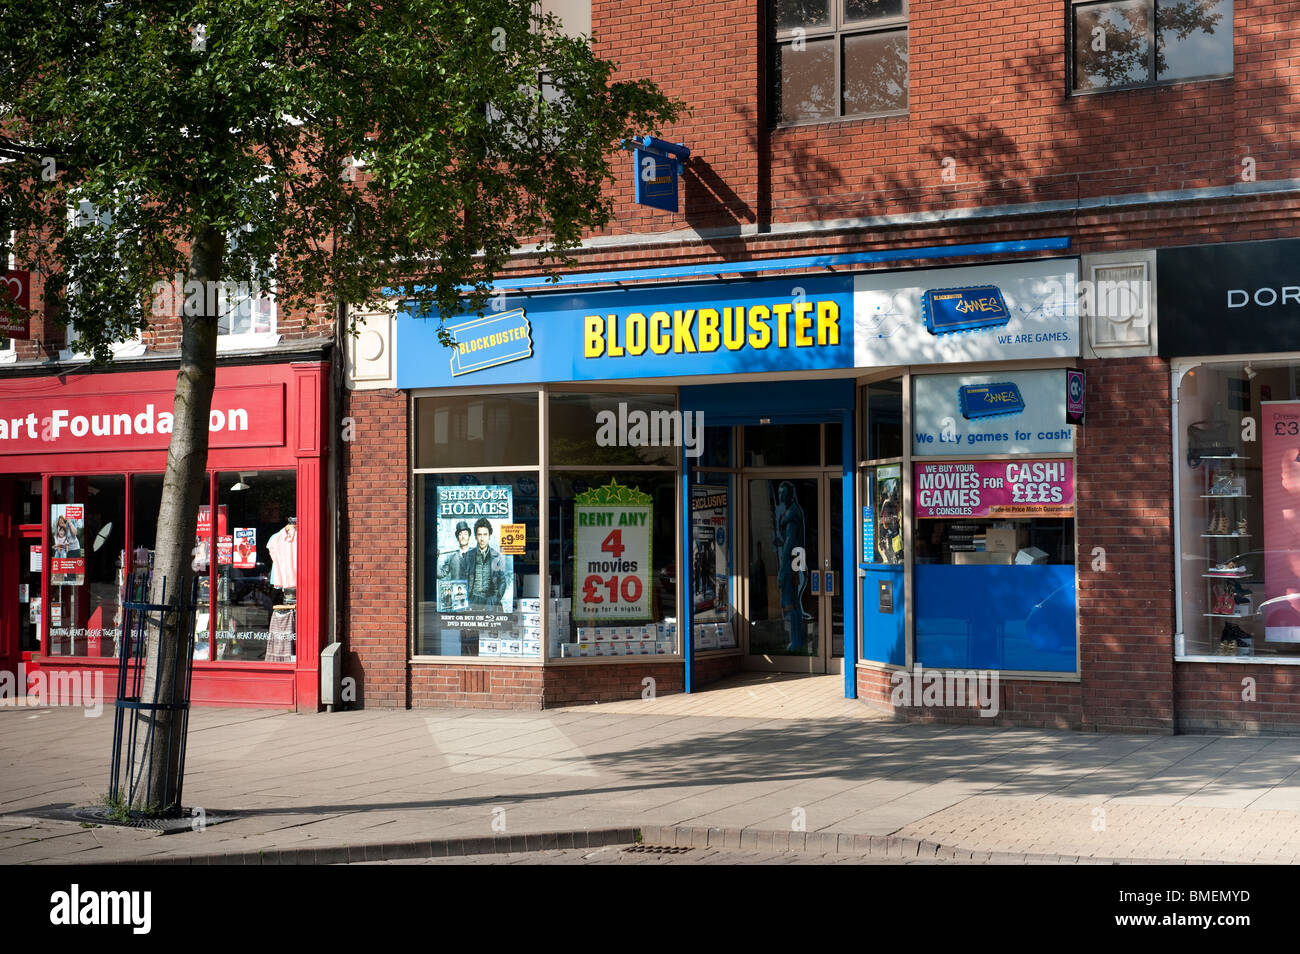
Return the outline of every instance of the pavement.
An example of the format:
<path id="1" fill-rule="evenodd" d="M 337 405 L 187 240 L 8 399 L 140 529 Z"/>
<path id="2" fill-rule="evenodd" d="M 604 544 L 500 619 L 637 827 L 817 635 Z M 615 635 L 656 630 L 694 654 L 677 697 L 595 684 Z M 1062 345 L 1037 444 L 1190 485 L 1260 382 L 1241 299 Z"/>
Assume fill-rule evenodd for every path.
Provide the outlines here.
<path id="1" fill-rule="evenodd" d="M 787 858 L 789 852 L 893 861 L 952 863 L 1294 863 L 1300 859 L 1300 738 L 1129 735 L 896 723 L 862 704 L 837 698 L 843 678 L 748 675 L 711 692 L 538 712 L 470 710 L 367 710 L 327 714 L 200 708 L 191 713 L 184 804 L 194 807 L 191 829 L 172 834 L 47 819 L 47 811 L 96 804 L 108 788 L 114 710 L 87 719 L 81 709 L 0 704 L 0 863 L 287 863 L 372 862 L 510 854 L 513 860 L 600 856 L 603 845 L 694 846 L 700 859 Z M 237 817 L 219 825 L 205 821 L 228 811 Z"/>

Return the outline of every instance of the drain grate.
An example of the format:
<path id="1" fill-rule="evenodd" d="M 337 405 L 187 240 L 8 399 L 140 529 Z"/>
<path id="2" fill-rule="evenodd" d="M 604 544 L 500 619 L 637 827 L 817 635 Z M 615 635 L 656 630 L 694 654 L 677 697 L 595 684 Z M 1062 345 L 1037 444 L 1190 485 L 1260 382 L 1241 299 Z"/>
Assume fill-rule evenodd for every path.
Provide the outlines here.
<path id="1" fill-rule="evenodd" d="M 236 815 L 230 812 L 215 813 L 194 809 L 174 817 L 155 817 L 133 816 L 125 819 L 109 818 L 109 809 L 102 806 L 81 807 L 69 806 L 48 806 L 19 812 L 22 817 L 65 822 L 76 822 L 88 825 L 131 828 L 169 834 L 198 830 L 235 819 Z"/>
<path id="2" fill-rule="evenodd" d="M 692 847 L 686 846 L 633 845 L 622 850 L 627 853 L 681 854 L 693 850 Z"/>

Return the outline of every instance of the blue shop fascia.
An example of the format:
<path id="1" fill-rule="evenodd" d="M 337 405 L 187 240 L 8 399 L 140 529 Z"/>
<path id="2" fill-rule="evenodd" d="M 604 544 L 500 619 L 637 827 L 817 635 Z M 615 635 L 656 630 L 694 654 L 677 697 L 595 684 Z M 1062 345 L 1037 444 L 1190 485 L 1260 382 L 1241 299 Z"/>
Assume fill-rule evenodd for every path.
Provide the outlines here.
<path id="1" fill-rule="evenodd" d="M 1075 295 L 1079 264 L 1064 239 L 1039 242 L 908 250 L 908 260 L 935 259 L 933 267 L 888 270 L 888 254 L 843 255 L 565 276 L 559 285 L 524 279 L 497 286 L 487 313 L 447 319 L 451 347 L 439 341 L 439 316 L 405 307 L 396 330 L 397 386 L 409 394 L 412 438 L 412 659 L 568 666 L 677 662 L 689 692 L 720 668 L 843 674 L 845 696 L 856 695 L 856 668 L 993 670 L 1008 674 L 1078 676 L 1074 456 L 1084 394 Z M 987 261 L 948 267 L 946 256 Z"/>

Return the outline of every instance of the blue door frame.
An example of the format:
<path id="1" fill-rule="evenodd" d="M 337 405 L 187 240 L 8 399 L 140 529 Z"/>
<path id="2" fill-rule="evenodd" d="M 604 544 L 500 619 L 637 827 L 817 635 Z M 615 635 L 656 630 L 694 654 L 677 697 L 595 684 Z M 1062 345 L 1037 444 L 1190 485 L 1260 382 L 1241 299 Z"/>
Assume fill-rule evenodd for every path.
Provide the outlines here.
<path id="1" fill-rule="evenodd" d="M 680 387 L 680 409 L 684 412 L 703 412 L 705 426 L 741 426 L 746 425 L 839 422 L 841 427 L 843 542 L 841 595 L 844 625 L 844 698 L 856 698 L 857 586 L 849 585 L 856 575 L 855 466 L 855 430 L 856 383 L 852 380 L 815 380 L 691 386 Z M 691 564 L 688 553 L 677 554 L 685 599 L 680 611 L 685 666 L 684 683 L 686 693 L 693 692 L 693 628 Z M 681 459 L 682 545 L 689 548 L 691 525 L 690 503 L 692 466 L 683 446 Z"/>

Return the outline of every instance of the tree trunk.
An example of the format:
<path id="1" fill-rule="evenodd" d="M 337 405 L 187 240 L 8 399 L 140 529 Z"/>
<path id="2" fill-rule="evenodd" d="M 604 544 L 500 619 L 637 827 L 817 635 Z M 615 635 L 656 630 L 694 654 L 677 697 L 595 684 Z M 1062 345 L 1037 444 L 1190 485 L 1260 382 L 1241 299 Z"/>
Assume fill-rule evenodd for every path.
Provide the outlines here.
<path id="1" fill-rule="evenodd" d="M 182 317 L 181 357 L 173 408 L 174 428 L 170 441 L 157 527 L 150 603 L 173 606 L 188 600 L 195 574 L 192 565 L 199 507 L 206 480 L 210 412 L 215 383 L 217 328 L 217 304 L 215 289 L 220 278 L 225 237 L 211 226 L 203 228 L 192 243 L 186 289 L 203 288 L 202 296 L 186 294 Z M 137 717 L 137 746 L 131 769 L 133 796 L 130 807 L 136 811 L 163 812 L 181 807 L 175 804 L 181 781 L 180 755 L 184 741 L 184 723 L 176 710 L 141 711 Z M 185 686 L 175 684 L 194 648 L 184 639 L 179 614 L 172 613 L 161 630 L 155 621 L 147 630 L 141 702 L 179 702 Z M 211 540 L 210 559 L 217 559 L 216 539 Z M 210 529 L 215 538 L 219 524 L 213 518 Z M 216 513 L 216 501 L 210 501 L 211 513 Z"/>

